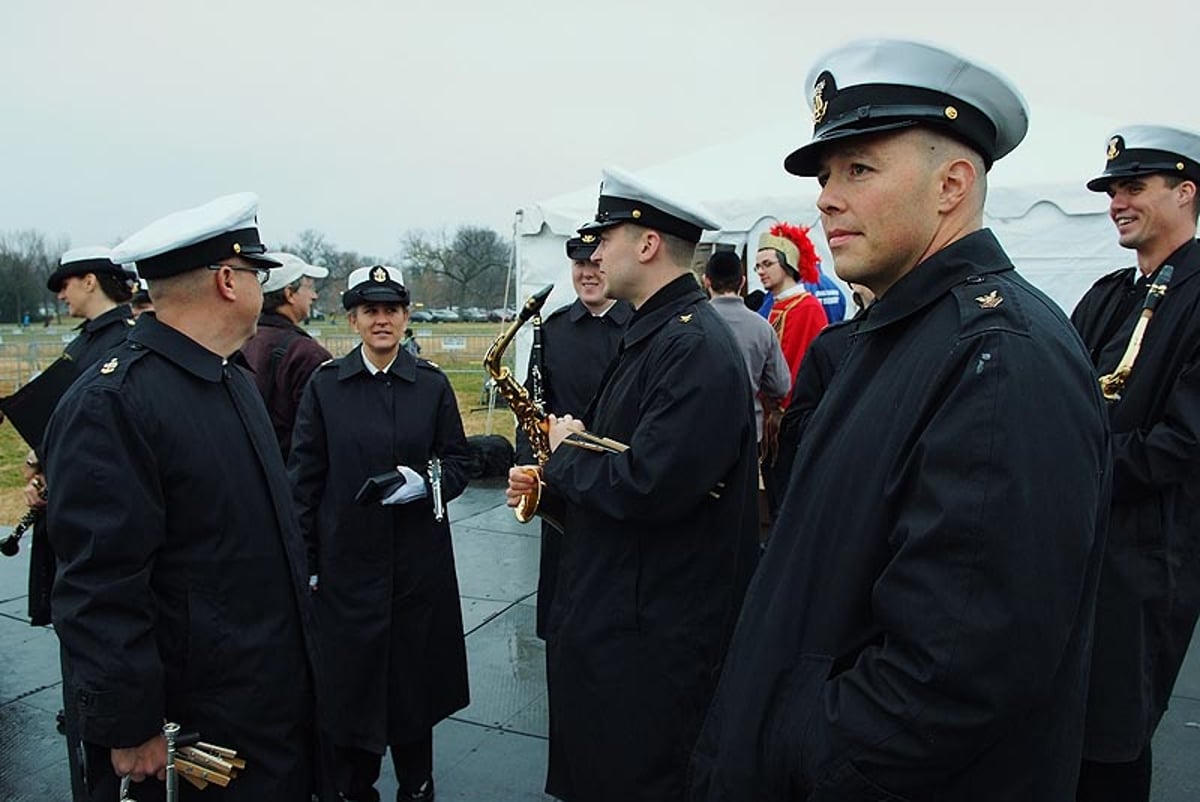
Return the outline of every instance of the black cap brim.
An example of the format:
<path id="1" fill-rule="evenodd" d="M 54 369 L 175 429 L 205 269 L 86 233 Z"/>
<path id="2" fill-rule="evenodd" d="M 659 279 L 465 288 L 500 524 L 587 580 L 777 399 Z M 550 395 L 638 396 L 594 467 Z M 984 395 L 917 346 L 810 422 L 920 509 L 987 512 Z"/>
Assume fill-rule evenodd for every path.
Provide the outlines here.
<path id="1" fill-rule="evenodd" d="M 832 142 L 914 127 L 919 124 L 915 119 L 889 122 L 869 127 L 849 129 L 845 128 L 833 130 L 794 151 L 786 157 L 783 164 L 786 171 L 791 174 L 803 177 L 816 177 L 820 171 L 820 159 L 825 146 Z"/>
<path id="2" fill-rule="evenodd" d="M 87 275 L 87 273 L 112 275 L 119 278 L 130 279 L 129 274 L 119 266 L 102 259 L 88 259 L 60 265 L 47 279 L 47 289 L 56 294 L 61 291 L 63 285 L 68 278 Z"/>
<path id="3" fill-rule="evenodd" d="M 349 310 L 364 304 L 371 303 L 408 305 L 410 300 L 407 290 L 403 288 L 398 289 L 387 286 L 369 286 L 346 291 L 342 296 L 343 305 L 345 309 Z"/>

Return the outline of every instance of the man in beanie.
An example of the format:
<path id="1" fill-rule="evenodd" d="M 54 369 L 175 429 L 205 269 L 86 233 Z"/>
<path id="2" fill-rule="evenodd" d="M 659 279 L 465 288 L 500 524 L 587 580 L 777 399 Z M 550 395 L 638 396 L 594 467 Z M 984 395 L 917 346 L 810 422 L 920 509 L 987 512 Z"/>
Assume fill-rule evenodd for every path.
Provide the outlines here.
<path id="1" fill-rule="evenodd" d="M 1018 275 L 993 234 L 982 227 L 987 168 L 1019 144 L 1028 126 L 1024 101 L 1004 78 L 953 53 L 912 41 L 854 41 L 821 58 L 810 74 L 813 139 L 786 158 L 785 169 L 821 183 L 818 205 L 839 278 L 866 285 L 879 299 L 857 320 L 827 389 L 804 431 L 767 551 L 754 577 L 693 762 L 691 799 L 705 802 L 878 799 L 1061 802 L 1074 796 L 1082 744 L 1087 670 L 1111 468 L 1105 411 L 1086 351 L 1058 307 Z"/>
<path id="2" fill-rule="evenodd" d="M 87 369 L 58 405 L 47 430 L 48 533 L 60 565 L 52 602 L 54 624 L 71 668 L 75 709 L 89 767 L 107 766 L 141 784 L 134 795 L 139 801 L 162 799 L 166 753 L 164 720 L 201 734 L 205 741 L 237 750 L 248 765 L 221 793 L 221 799 L 308 802 L 315 783 L 314 630 L 305 559 L 284 467 L 262 400 L 248 372 L 230 360 L 255 328 L 262 301 L 262 286 L 276 262 L 265 257 L 256 222 L 257 197 L 243 192 L 162 218 L 121 243 L 112 253 L 114 262 L 136 261 L 155 298 L 156 313 L 142 316 L 124 343 Z M 90 769 L 86 787 L 91 799 L 115 800 L 118 791 Z"/>

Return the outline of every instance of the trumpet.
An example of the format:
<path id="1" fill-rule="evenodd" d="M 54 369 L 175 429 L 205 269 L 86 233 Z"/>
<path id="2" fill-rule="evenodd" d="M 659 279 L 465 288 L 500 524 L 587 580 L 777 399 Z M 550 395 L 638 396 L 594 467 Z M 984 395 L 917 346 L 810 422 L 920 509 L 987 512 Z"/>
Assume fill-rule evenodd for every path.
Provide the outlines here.
<path id="1" fill-rule="evenodd" d="M 246 768 L 246 761 L 234 750 L 200 741 L 199 733 L 180 734 L 180 725 L 169 721 L 162 727 L 167 749 L 165 786 L 167 802 L 177 802 L 179 797 L 178 778 L 182 778 L 198 790 L 202 790 L 212 784 L 225 787 L 238 776 L 238 772 Z M 120 783 L 118 802 L 136 802 L 130 795 L 131 777 L 123 776 Z"/>
<path id="2" fill-rule="evenodd" d="M 541 470 L 550 457 L 549 422 L 540 398 L 534 398 L 501 362 L 503 353 L 524 323 L 537 316 L 554 286 L 550 284 L 529 298 L 514 321 L 493 343 L 485 355 L 483 364 L 493 381 L 497 393 L 503 397 L 515 416 L 518 424 L 529 440 L 538 466 L 530 471 L 536 474 L 537 484 L 533 490 L 522 497 L 514 511 L 517 521 L 528 523 L 538 512 L 542 489 Z M 627 450 L 628 446 L 617 441 L 584 432 L 573 432 L 562 442 L 571 446 L 604 453 L 617 453 Z"/>
<path id="3" fill-rule="evenodd" d="M 1161 268 L 1156 282 L 1150 284 L 1142 309 L 1126 349 L 1117 366 L 1113 372 L 1099 377 L 1100 388 L 1105 399 L 1111 403 L 1119 400 L 1138 357 L 1144 336 L 1157 305 L 1166 292 L 1173 273 L 1173 266 L 1168 264 Z"/>

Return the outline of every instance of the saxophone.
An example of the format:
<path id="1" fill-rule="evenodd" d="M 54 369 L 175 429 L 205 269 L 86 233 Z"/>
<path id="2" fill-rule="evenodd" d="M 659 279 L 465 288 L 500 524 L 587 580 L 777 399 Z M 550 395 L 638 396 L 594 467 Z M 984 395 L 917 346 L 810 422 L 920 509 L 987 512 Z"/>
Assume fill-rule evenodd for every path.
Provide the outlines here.
<path id="1" fill-rule="evenodd" d="M 501 364 L 502 355 L 523 324 L 538 315 L 554 286 L 552 283 L 536 293 L 527 300 L 516 318 L 510 325 L 491 345 L 484 358 L 483 365 L 493 381 L 497 392 L 506 402 L 515 416 L 518 424 L 528 438 L 538 465 L 537 470 L 538 485 L 532 492 L 523 496 L 514 511 L 516 518 L 523 523 L 530 521 L 537 512 L 541 494 L 541 468 L 550 458 L 550 447 L 546 415 L 540 404 L 540 399 L 534 399 L 529 392 L 512 374 L 508 367 Z"/>
<path id="2" fill-rule="evenodd" d="M 1165 294 L 1173 273 L 1173 265 L 1164 265 L 1160 271 L 1156 282 L 1150 284 L 1142 310 L 1125 351 L 1117 366 L 1112 373 L 1099 376 L 1100 388 L 1105 399 L 1111 403 L 1119 400 L 1138 356 L 1144 335 L 1158 303 Z"/>

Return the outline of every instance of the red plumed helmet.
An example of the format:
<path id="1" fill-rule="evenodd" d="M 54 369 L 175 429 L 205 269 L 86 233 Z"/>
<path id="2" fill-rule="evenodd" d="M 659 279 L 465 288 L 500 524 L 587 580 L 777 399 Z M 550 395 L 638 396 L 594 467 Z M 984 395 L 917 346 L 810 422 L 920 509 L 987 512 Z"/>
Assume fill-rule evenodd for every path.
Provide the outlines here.
<path id="1" fill-rule="evenodd" d="M 820 259 L 808 235 L 809 227 L 791 225 L 781 221 L 771 228 L 768 234 L 761 235 L 758 248 L 772 248 L 784 254 L 790 267 L 798 273 L 800 281 L 810 284 L 818 282 L 818 267 Z"/>

